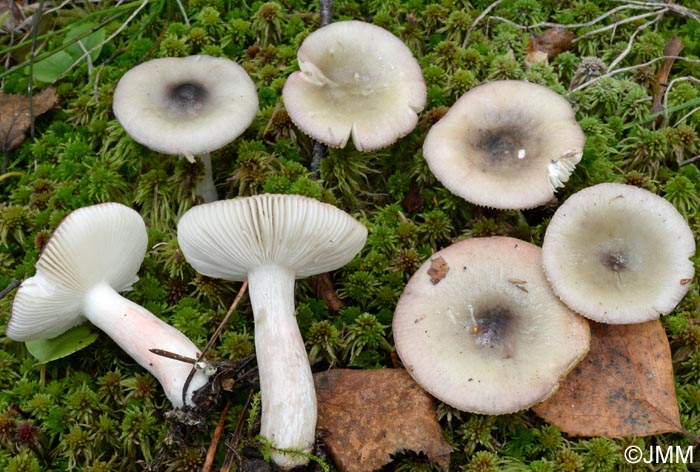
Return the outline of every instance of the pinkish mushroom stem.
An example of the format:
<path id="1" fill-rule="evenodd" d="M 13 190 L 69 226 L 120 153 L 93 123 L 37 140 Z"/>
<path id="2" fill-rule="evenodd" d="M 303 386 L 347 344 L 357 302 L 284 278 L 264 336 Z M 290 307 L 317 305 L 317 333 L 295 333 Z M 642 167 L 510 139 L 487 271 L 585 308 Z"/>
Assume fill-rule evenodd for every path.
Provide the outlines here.
<path id="1" fill-rule="evenodd" d="M 154 348 L 197 359 L 200 352 L 190 339 L 175 328 L 162 321 L 146 309 L 120 295 L 106 283 L 102 282 L 95 285 L 86 293 L 84 301 L 84 316 L 106 334 L 131 357 L 154 376 L 160 383 L 167 397 L 176 408 L 191 403 L 193 392 L 207 383 L 208 375 L 201 370 L 197 370 L 186 393 L 182 391 L 193 365 L 157 355 L 148 350 Z"/>
<path id="2" fill-rule="evenodd" d="M 313 449 L 317 414 L 315 388 L 308 358 L 295 316 L 294 296 L 295 272 L 277 264 L 258 266 L 248 272 L 249 292 L 255 323 L 255 340 L 262 400 L 261 434 L 270 440 L 275 447 L 309 452 Z M 309 460 L 304 457 L 275 452 L 271 457 L 280 467 L 289 468 L 304 464 Z"/>

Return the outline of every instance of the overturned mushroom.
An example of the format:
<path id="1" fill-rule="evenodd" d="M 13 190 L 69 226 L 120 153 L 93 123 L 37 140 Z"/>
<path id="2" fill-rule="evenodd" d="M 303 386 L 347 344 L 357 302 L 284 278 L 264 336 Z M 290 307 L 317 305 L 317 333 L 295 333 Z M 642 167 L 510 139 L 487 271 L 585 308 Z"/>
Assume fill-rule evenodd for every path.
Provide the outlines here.
<path id="1" fill-rule="evenodd" d="M 443 118 L 431 128 L 424 143 L 423 154 L 431 170 L 448 190 L 474 204 L 501 209 L 524 209 L 541 205 L 552 199 L 556 190 L 564 185 L 583 155 L 584 135 L 569 104 L 564 98 L 545 87 L 527 82 L 505 80 L 487 83 L 474 88 L 460 97 Z"/>
<path id="2" fill-rule="evenodd" d="M 493 237 L 464 240 L 439 251 L 412 276 L 398 302 L 393 322 L 394 338 L 398 353 L 407 370 L 420 385 L 440 400 L 460 410 L 486 414 L 504 414 L 519 411 L 545 399 L 557 389 L 559 382 L 588 351 L 590 335 L 586 320 L 570 311 L 550 290 L 541 268 L 541 251 L 536 246 L 513 238 Z M 444 276 L 437 280 L 431 272 L 431 268 L 439 259 Z"/>
<path id="3" fill-rule="evenodd" d="M 276 195 L 266 194 L 204 204 L 186 211 L 178 225 L 178 240 L 187 261 L 199 272 L 207 276 L 235 281 L 248 279 L 250 300 L 254 314 L 256 352 L 262 396 L 261 434 L 272 442 L 275 448 L 311 452 L 315 441 L 316 397 L 308 358 L 294 315 L 294 287 L 296 279 L 336 269 L 350 261 L 365 244 L 367 229 L 346 213 L 330 205 L 296 195 Z M 276 451 L 271 457 L 280 467 L 289 468 L 308 463 L 308 457 Z"/>
<path id="4" fill-rule="evenodd" d="M 283 90 L 283 100 L 289 116 L 301 130 L 315 139 L 331 147 L 344 147 L 351 136 L 355 149 L 367 151 L 387 146 L 409 133 L 417 125 L 417 115 L 424 107 L 427 94 L 420 66 L 409 49 L 400 39 L 381 27 L 358 21 L 343 21 L 324 26 L 311 34 L 305 39 L 298 51 L 299 72 L 295 72 L 288 78 Z"/>
<path id="5" fill-rule="evenodd" d="M 670 312 L 687 292 L 694 274 L 694 264 L 688 259 L 695 254 L 695 241 L 686 221 L 670 202 L 644 189 L 622 184 L 604 183 L 583 189 L 570 197 L 558 208 L 547 228 L 543 243 L 543 263 L 545 272 L 556 294 L 571 308 L 586 317 L 603 323 L 622 324 L 650 321 Z"/>
<path id="6" fill-rule="evenodd" d="M 199 156 L 204 165 L 205 173 L 195 192 L 206 201 L 217 201 L 217 194 L 213 179 L 210 152 L 224 146 L 240 135 L 252 122 L 258 108 L 258 100 L 255 85 L 242 67 L 229 59 L 200 55 L 181 58 L 167 58 L 155 59 L 141 64 L 128 71 L 120 80 L 114 92 L 113 107 L 115 115 L 128 134 L 135 140 L 149 148 L 165 154 L 182 155 L 194 163 L 194 156 Z"/>
<path id="7" fill-rule="evenodd" d="M 185 393 L 183 389 L 193 365 L 163 357 L 149 351 L 154 348 L 196 359 L 200 351 L 184 334 L 161 320 L 144 308 L 120 296 L 118 292 L 129 290 L 138 279 L 137 273 L 146 252 L 147 236 L 144 222 L 136 211 L 117 203 L 105 203 L 75 210 L 62 221 L 47 244 L 36 265 L 36 274 L 22 282 L 14 299 L 6 333 L 11 340 L 22 341 L 54 338 L 87 319 L 105 333 L 137 362 L 157 378 L 173 406 L 180 407 L 191 404 L 192 393 L 207 383 L 208 374 L 198 369 Z"/>

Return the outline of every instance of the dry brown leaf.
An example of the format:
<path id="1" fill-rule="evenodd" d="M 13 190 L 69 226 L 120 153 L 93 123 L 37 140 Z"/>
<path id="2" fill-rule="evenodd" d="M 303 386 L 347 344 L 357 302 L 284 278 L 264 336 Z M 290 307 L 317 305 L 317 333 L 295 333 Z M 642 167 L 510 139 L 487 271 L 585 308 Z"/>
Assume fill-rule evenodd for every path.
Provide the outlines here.
<path id="1" fill-rule="evenodd" d="M 449 271 L 449 267 L 447 263 L 444 258 L 441 256 L 431 260 L 431 266 L 427 272 L 430 277 L 430 280 L 433 285 L 435 285 L 445 278 L 445 277 Z"/>
<path id="2" fill-rule="evenodd" d="M 560 28 L 550 28 L 535 36 L 531 36 L 526 48 L 526 63 L 530 65 L 537 62 L 547 62 L 552 60 L 562 52 L 567 51 L 571 48 L 574 37 L 575 36 L 573 32 Z"/>
<path id="3" fill-rule="evenodd" d="M 433 399 L 402 369 L 354 370 L 337 369 L 314 374 L 318 401 L 318 428 L 322 433 L 323 439 L 338 469 L 342 472 L 369 472 L 380 468 L 391 460 L 390 455 L 406 450 L 425 453 L 431 460 L 447 470 L 449 466 L 450 447 L 443 437 L 436 415 Z"/>
<path id="4" fill-rule="evenodd" d="M 668 85 L 668 79 L 675 59 L 670 58 L 664 60 L 661 67 L 656 74 L 656 80 L 653 85 L 652 104 L 649 110 L 650 114 L 661 113 L 664 108 L 662 102 L 664 95 Z M 683 42 L 677 37 L 673 37 L 667 41 L 664 47 L 664 56 L 678 56 L 684 48 Z M 660 121 L 658 119 L 654 121 Z"/>
<path id="5" fill-rule="evenodd" d="M 560 385 L 559 390 L 546 401 L 532 408 L 536 414 L 565 432 L 577 436 L 642 436 L 670 432 L 682 432 L 675 393 L 673 372 L 670 349 L 666 335 L 659 320 L 644 323 L 625 325 L 607 325 L 591 321 L 591 345 L 589 354 L 575 368 Z"/>
<path id="6" fill-rule="evenodd" d="M 25 139 L 25 134 L 30 126 L 29 103 L 28 97 L 18 94 L 6 94 L 0 90 L 0 143 L 3 150 L 8 151 L 13 149 L 20 145 Z M 55 106 L 57 102 L 57 96 L 54 87 L 49 87 L 33 96 L 34 114 L 35 117 L 46 112 Z"/>
<path id="7" fill-rule="evenodd" d="M 329 273 L 325 272 L 311 277 L 311 282 L 317 297 L 320 297 L 324 302 L 326 306 L 331 313 L 335 313 L 342 309 L 345 305 L 338 296 Z"/>

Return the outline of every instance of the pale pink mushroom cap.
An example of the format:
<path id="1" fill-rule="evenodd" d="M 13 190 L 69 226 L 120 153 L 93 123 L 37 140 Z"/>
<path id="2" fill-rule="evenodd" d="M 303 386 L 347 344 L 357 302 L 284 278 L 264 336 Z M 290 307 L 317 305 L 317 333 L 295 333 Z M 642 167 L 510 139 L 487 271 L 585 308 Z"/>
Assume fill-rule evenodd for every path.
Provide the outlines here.
<path id="1" fill-rule="evenodd" d="M 485 414 L 507 414 L 527 408 L 551 395 L 558 387 L 559 381 L 588 353 L 590 334 L 587 321 L 569 310 L 551 291 L 541 267 L 541 250 L 532 244 L 512 238 L 493 237 L 464 240 L 435 253 L 410 279 L 396 307 L 393 323 L 394 339 L 398 353 L 406 369 L 421 386 L 438 399 L 460 410 Z M 442 277 L 429 271 L 434 264 L 443 269 Z"/>
<path id="2" fill-rule="evenodd" d="M 474 204 L 500 209 L 523 209 L 539 206 L 552 199 L 556 189 L 562 187 L 581 158 L 584 145 L 584 134 L 575 119 L 574 112 L 566 99 L 546 87 L 522 81 L 503 80 L 487 83 L 476 87 L 459 98 L 443 118 L 430 129 L 424 143 L 423 154 L 432 172 L 448 190 Z"/>
<path id="3" fill-rule="evenodd" d="M 617 324 L 638 323 L 656 319 L 672 310 L 688 291 L 694 274 L 694 265 L 690 259 L 695 253 L 695 241 L 691 230 L 683 217 L 670 202 L 644 189 L 624 184 L 604 183 L 583 189 L 569 197 L 557 210 L 548 226 L 543 243 L 543 263 L 545 272 L 556 294 L 571 308 L 587 318 L 604 323 Z"/>
<path id="4" fill-rule="evenodd" d="M 243 68 L 229 59 L 199 55 L 180 58 L 161 58 L 142 63 L 126 72 L 117 85 L 113 100 L 113 110 L 120 123 L 133 139 L 149 148 L 165 154 L 186 156 L 190 157 L 214 151 L 234 140 L 252 123 L 258 108 L 258 99 L 255 85 Z"/>
<path id="5" fill-rule="evenodd" d="M 288 78 L 283 90 L 283 98 L 286 110 L 293 121 L 304 133 L 331 147 L 344 147 L 351 136 L 355 149 L 367 151 L 389 146 L 414 129 L 418 120 L 417 114 L 424 108 L 427 94 L 420 66 L 407 46 L 398 38 L 383 28 L 359 21 L 343 21 L 324 26 L 311 34 L 305 39 L 298 52 L 299 72 L 295 72 Z"/>

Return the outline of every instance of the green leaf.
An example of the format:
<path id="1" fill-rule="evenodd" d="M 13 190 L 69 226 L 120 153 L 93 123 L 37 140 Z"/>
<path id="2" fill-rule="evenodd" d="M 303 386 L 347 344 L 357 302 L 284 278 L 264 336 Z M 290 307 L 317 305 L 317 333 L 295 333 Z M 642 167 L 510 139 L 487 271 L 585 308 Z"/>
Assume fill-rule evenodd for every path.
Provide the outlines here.
<path id="1" fill-rule="evenodd" d="M 84 52 L 103 43 L 105 36 L 105 30 L 102 28 L 79 40 L 84 49 L 77 42 L 67 47 L 65 51 L 72 57 L 74 62 L 83 56 Z M 99 25 L 96 23 L 87 23 L 73 26 L 66 34 L 63 44 L 65 45 L 86 34 L 92 29 Z M 101 51 L 101 45 L 90 54 L 91 60 L 95 61 L 98 57 Z"/>
<path id="2" fill-rule="evenodd" d="M 68 356 L 84 348 L 92 343 L 97 339 L 98 335 L 89 323 L 83 323 L 54 338 L 46 340 L 27 341 L 25 344 L 29 352 L 42 364 Z"/>
<path id="3" fill-rule="evenodd" d="M 69 69 L 75 60 L 71 55 L 64 51 L 59 51 L 54 54 L 34 64 L 33 69 L 33 75 L 35 80 L 46 83 L 51 83 L 58 79 L 59 76 Z"/>

